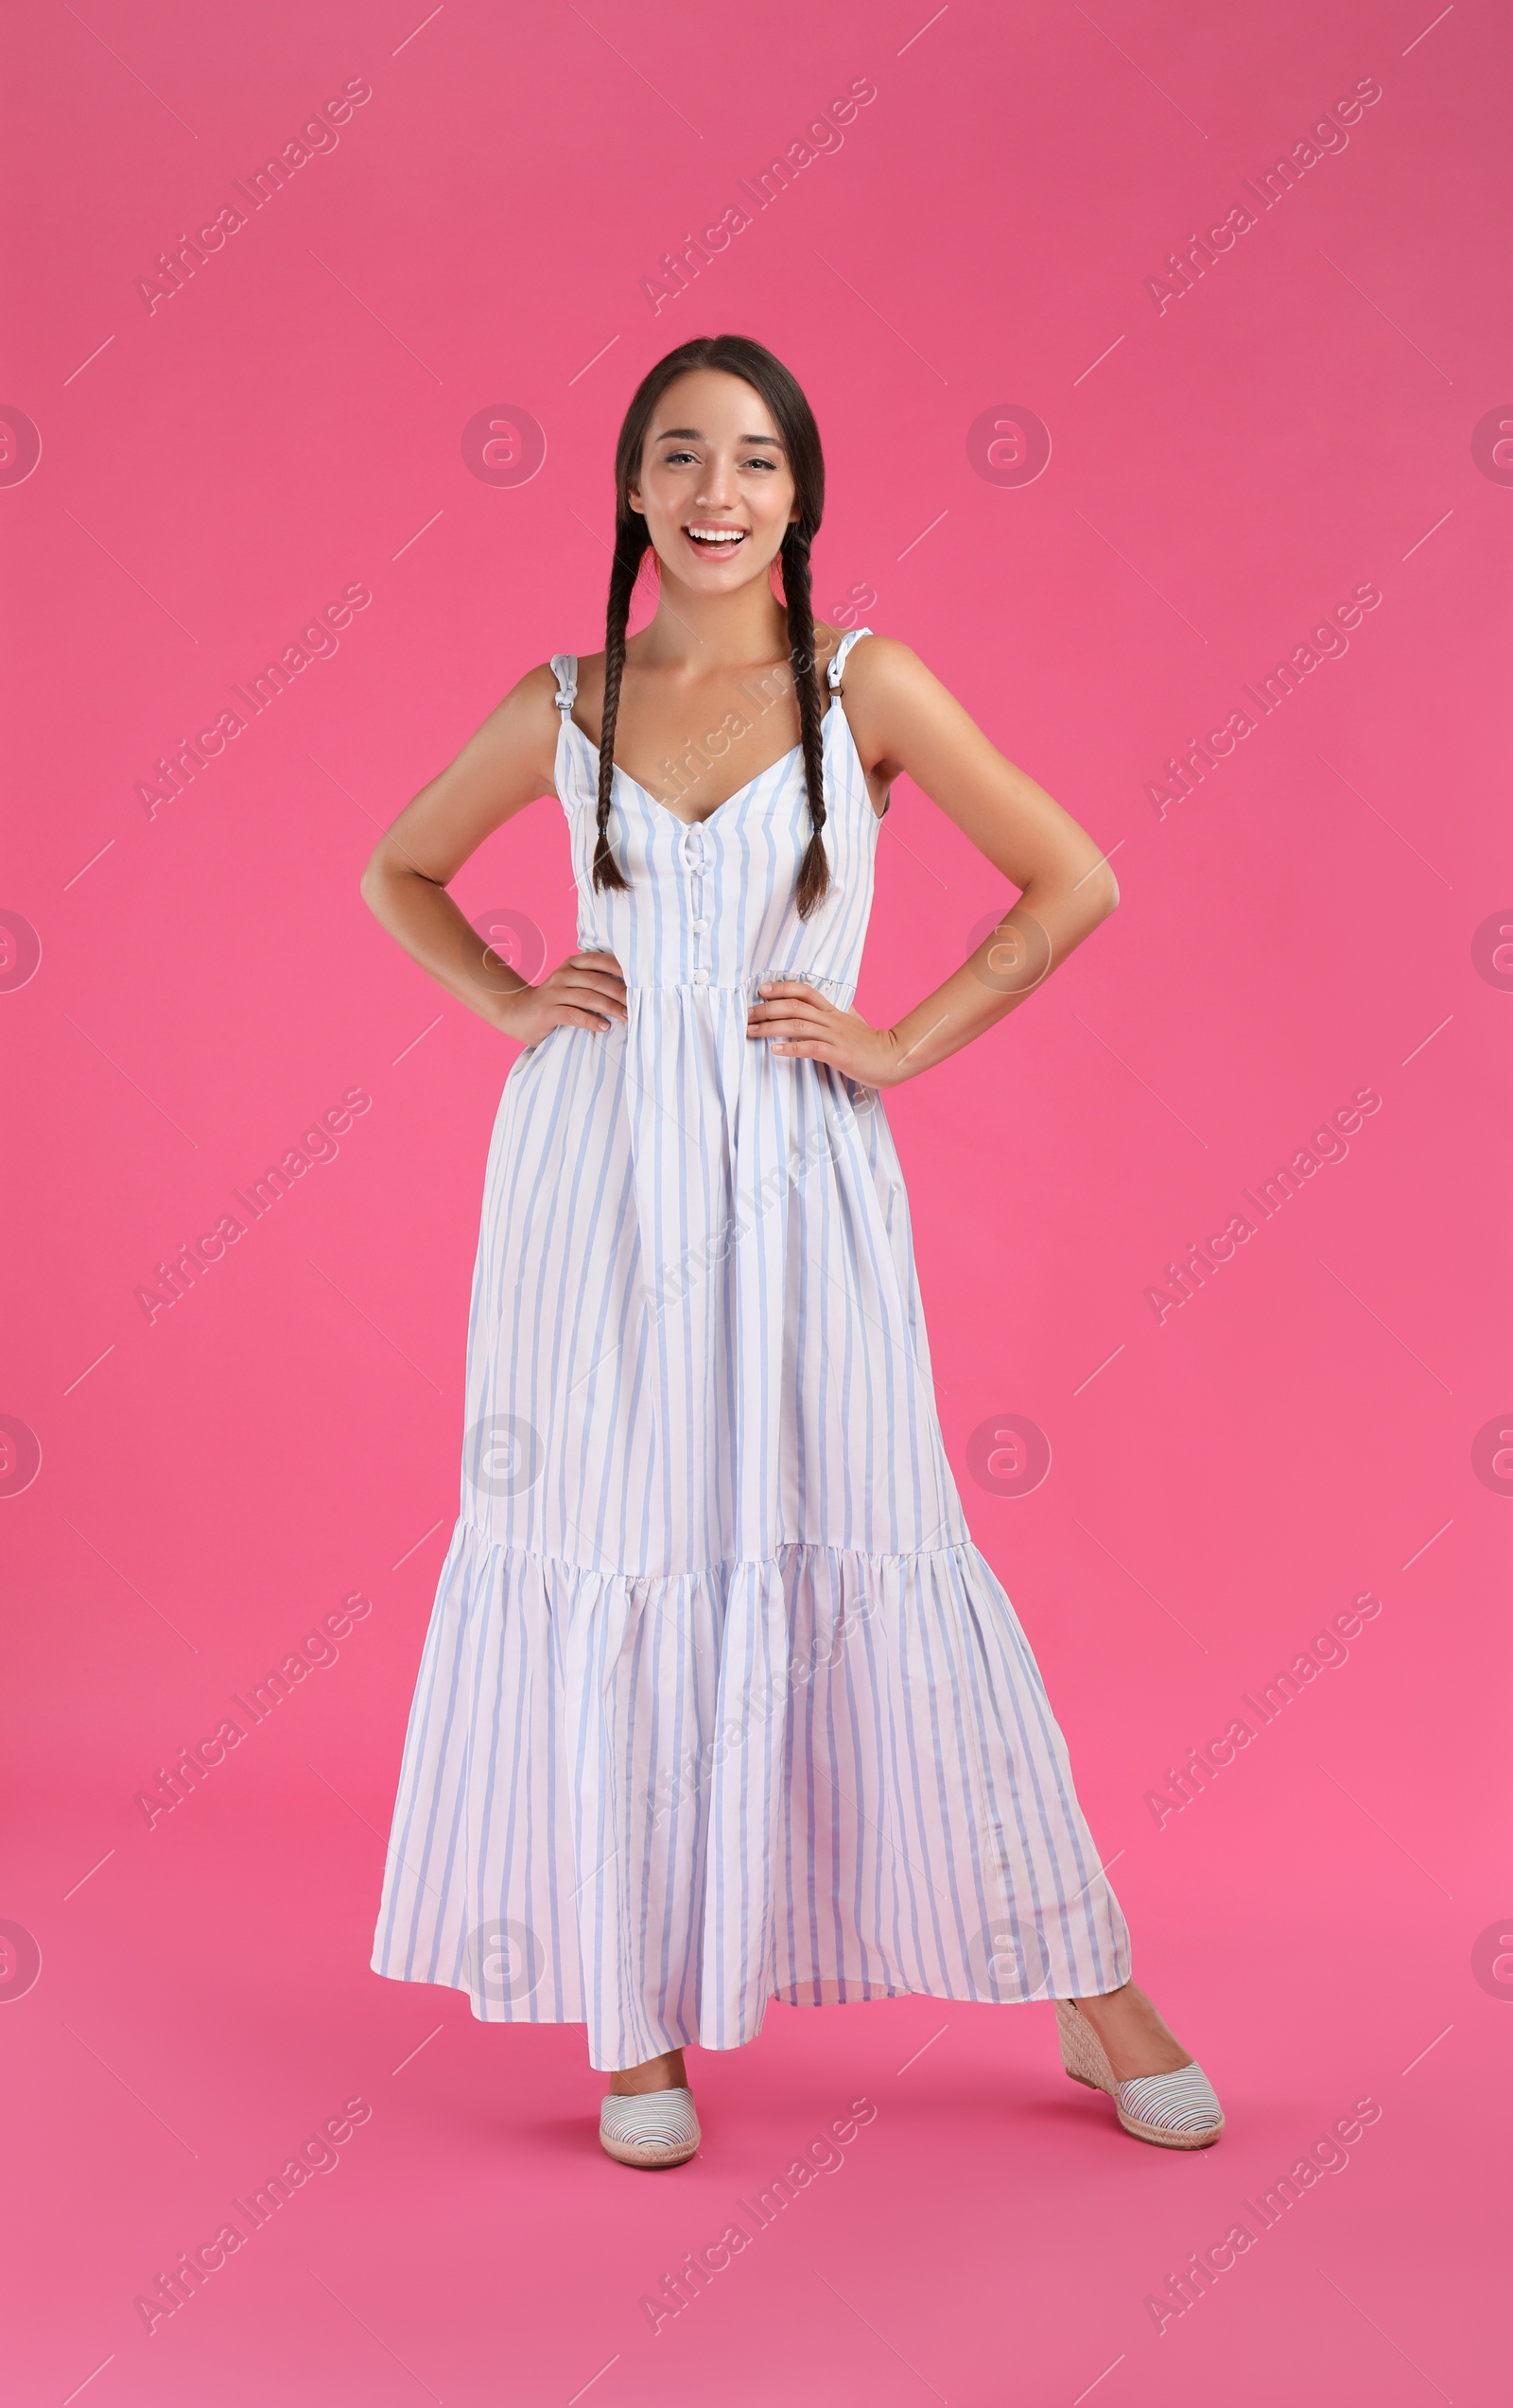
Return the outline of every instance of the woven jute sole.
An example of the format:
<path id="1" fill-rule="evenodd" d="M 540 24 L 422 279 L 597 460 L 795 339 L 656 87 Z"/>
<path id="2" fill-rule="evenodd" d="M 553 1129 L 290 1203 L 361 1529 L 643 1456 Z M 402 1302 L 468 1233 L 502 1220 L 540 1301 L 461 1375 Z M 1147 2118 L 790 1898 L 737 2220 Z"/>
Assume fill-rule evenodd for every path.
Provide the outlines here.
<path id="1" fill-rule="evenodd" d="M 604 2138 L 601 2133 L 600 2144 L 606 2154 L 619 2163 L 644 2170 L 660 2170 L 687 2162 L 696 2155 L 701 2144 L 699 2140 L 678 2146 L 660 2149 L 623 2143 Z"/>
<path id="2" fill-rule="evenodd" d="M 601 2134 L 600 2144 L 606 2154 L 619 2163 L 644 2170 L 660 2170 L 687 2162 L 696 2155 L 700 2145 L 698 2141 L 675 2148 L 657 2150 L 629 2145 L 604 2139 Z"/>
<path id="3" fill-rule="evenodd" d="M 686 2163 L 697 2155 L 702 2143 L 702 2132 L 696 2128 L 691 2139 L 668 2139 L 664 2142 L 626 2139 L 605 2132 L 601 2123 L 599 2135 L 601 2148 L 617 2162 L 642 2170 L 659 2170 Z"/>

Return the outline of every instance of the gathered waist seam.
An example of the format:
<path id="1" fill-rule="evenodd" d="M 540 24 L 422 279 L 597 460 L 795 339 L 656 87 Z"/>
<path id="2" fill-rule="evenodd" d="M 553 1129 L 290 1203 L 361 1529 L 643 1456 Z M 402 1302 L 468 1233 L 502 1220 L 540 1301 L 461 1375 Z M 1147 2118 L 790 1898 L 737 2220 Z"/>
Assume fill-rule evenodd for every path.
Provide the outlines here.
<path id="1" fill-rule="evenodd" d="M 567 1575 L 637 1584 L 707 1581 L 722 1576 L 728 1578 L 744 1569 L 781 1569 L 783 1559 L 796 1554 L 843 1556 L 876 1567 L 922 1565 L 978 1551 L 968 1533 L 941 1546 L 894 1550 L 869 1549 L 836 1540 L 784 1539 L 775 1542 L 771 1553 L 760 1556 L 731 1556 L 698 1566 L 658 1571 L 581 1564 L 547 1550 L 491 1536 L 478 1523 L 461 1516 L 453 1527 L 471 1535 L 484 1551 L 528 1560 Z"/>
<path id="2" fill-rule="evenodd" d="M 854 986 L 855 981 L 845 978 L 819 975 L 801 970 L 772 968 L 751 973 L 739 979 L 721 979 L 709 974 L 665 980 L 626 979 L 627 994 L 754 992 L 764 982 L 779 980 L 798 980 L 815 987 L 845 991 Z"/>

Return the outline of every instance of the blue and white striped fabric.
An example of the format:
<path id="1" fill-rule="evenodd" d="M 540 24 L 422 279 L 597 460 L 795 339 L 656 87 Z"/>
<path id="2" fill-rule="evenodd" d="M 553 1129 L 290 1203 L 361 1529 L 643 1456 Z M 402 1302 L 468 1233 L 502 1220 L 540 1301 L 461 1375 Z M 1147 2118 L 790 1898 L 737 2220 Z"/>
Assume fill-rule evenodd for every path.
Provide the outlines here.
<path id="1" fill-rule="evenodd" d="M 586 2021 L 593 2067 L 623 2070 L 688 2041 L 733 2048 L 757 2033 L 767 1999 L 813 2003 L 904 1993 L 1002 2001 L 1102 1993 L 1129 1978 L 1128 1933 L 1076 1801 L 1064 1743 L 1025 1636 L 1000 1582 L 971 1541 L 941 1437 L 899 1161 L 878 1093 L 746 1034 L 758 981 L 800 977 L 849 1006 L 870 910 L 878 824 L 841 702 L 823 719 L 830 892 L 806 924 L 792 902 L 810 823 L 798 748 L 692 826 L 616 768 L 611 837 L 629 892 L 593 892 L 598 752 L 572 717 L 577 661 L 560 655 L 557 776 L 579 890 L 578 949 L 613 952 L 628 980 L 628 1021 L 602 1033 L 559 1026 L 519 1055 L 505 1081 L 489 1157 L 470 1318 L 461 1512 L 443 1569 L 409 1721 L 372 1965 L 386 1976 L 464 1987 L 481 2020 Z"/>

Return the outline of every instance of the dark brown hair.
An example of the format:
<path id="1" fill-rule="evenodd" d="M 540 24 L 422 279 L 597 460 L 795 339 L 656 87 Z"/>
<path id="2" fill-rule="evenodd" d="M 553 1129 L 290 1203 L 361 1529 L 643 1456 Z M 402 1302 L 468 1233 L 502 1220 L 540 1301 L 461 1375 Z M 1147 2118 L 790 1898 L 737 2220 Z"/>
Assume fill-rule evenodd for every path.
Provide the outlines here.
<path id="1" fill-rule="evenodd" d="M 824 511 L 824 460 L 817 425 L 805 395 L 790 371 L 765 346 L 739 335 L 691 338 L 653 365 L 636 389 L 619 432 L 615 458 L 616 503 L 615 546 L 606 611 L 604 697 L 600 750 L 596 851 L 592 877 L 594 888 L 627 888 L 608 840 L 615 741 L 630 601 L 650 536 L 646 517 L 630 506 L 630 481 L 639 476 L 644 446 L 655 406 L 669 384 L 685 373 L 705 368 L 736 375 L 759 393 L 779 431 L 793 479 L 798 514 L 788 526 L 779 554 L 811 829 L 795 892 L 799 916 L 807 918 L 828 890 L 829 873 L 822 838 L 826 816 L 821 730 L 822 700 L 816 670 L 809 552 Z"/>

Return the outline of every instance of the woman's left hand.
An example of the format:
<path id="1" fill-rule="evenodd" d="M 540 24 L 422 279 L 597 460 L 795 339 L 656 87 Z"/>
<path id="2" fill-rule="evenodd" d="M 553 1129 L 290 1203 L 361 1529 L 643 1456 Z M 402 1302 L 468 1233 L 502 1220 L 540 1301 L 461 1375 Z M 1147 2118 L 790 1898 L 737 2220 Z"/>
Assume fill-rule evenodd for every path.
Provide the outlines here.
<path id="1" fill-rule="evenodd" d="M 761 983 L 748 1017 L 748 1037 L 767 1039 L 775 1054 L 788 1058 L 807 1058 L 824 1062 L 862 1084 L 873 1087 L 892 1086 L 903 1076 L 901 1053 L 894 1031 L 873 1028 L 854 1010 L 841 1010 L 806 980 L 777 979 Z"/>

